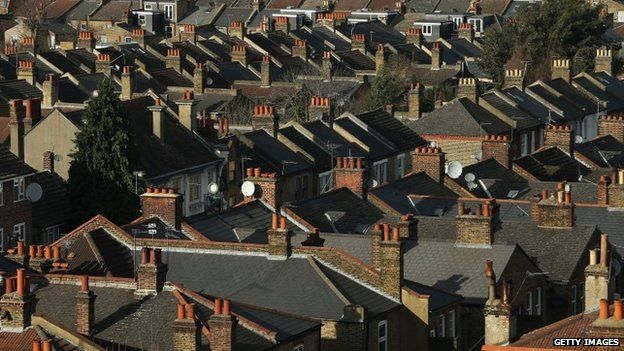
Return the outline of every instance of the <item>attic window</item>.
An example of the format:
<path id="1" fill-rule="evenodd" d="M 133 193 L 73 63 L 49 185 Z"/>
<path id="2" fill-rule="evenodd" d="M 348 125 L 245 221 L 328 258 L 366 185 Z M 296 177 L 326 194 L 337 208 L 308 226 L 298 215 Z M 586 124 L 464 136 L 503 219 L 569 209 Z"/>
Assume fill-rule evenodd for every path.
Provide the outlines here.
<path id="1" fill-rule="evenodd" d="M 145 7 L 146 10 L 152 10 L 152 4 L 146 4 Z"/>

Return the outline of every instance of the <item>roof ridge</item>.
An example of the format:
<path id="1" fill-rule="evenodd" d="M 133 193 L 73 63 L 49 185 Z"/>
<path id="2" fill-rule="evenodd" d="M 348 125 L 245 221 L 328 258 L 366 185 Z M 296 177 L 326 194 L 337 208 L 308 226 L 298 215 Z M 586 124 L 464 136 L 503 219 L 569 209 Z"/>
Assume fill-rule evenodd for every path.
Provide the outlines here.
<path id="1" fill-rule="evenodd" d="M 308 262 L 313 269 L 318 275 L 321 279 L 335 294 L 346 306 L 351 304 L 351 302 L 340 290 L 322 270 L 313 256 L 308 256 L 307 259 Z"/>

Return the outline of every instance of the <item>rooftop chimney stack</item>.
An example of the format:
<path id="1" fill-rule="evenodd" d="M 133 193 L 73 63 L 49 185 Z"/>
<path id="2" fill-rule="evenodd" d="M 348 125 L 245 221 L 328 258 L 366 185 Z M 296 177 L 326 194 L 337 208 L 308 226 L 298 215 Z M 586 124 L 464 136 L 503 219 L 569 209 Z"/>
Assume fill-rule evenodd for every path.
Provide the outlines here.
<path id="1" fill-rule="evenodd" d="M 308 107 L 308 116 L 309 120 L 322 120 L 326 122 L 331 124 L 333 120 L 333 107 L 331 101 L 329 97 L 312 96 L 310 104 Z"/>
<path id="2" fill-rule="evenodd" d="M 136 28 L 132 30 L 132 40 L 137 43 L 140 47 L 145 48 L 146 40 L 146 31 L 140 28 Z"/>
<path id="3" fill-rule="evenodd" d="M 376 75 L 380 75 L 384 67 L 386 59 L 385 56 L 385 51 L 384 46 L 383 44 L 379 44 L 375 55 L 376 71 Z"/>
<path id="4" fill-rule="evenodd" d="M 417 147 L 412 155 L 412 172 L 416 173 L 420 172 L 424 172 L 435 181 L 439 183 L 443 183 L 445 175 L 445 153 L 438 147 Z"/>
<path id="5" fill-rule="evenodd" d="M 208 321 L 209 327 L 213 334 L 213 337 L 211 341 L 211 351 L 231 351 L 235 350 L 237 319 L 231 312 L 231 302 L 227 299 L 215 299 L 215 306 L 213 314 Z"/>
<path id="6" fill-rule="evenodd" d="M 165 139 L 164 138 L 164 118 L 165 118 L 164 114 L 165 106 L 162 105 L 160 98 L 157 98 L 154 105 L 147 107 L 152 113 L 152 126 L 153 134 L 164 143 Z"/>
<path id="7" fill-rule="evenodd" d="M 351 48 L 354 50 L 358 50 L 364 52 L 366 52 L 366 36 L 363 34 L 353 34 L 351 38 Z"/>
<path id="8" fill-rule="evenodd" d="M 31 325 L 31 318 L 34 311 L 35 301 L 32 295 L 30 295 L 30 284 L 24 268 L 18 268 L 15 277 L 6 278 L 6 293 L 0 299 L 0 308 L 3 312 L 3 316 L 1 320 L 2 328 L 2 332 L 12 332 L 21 333 Z"/>
<path id="9" fill-rule="evenodd" d="M 367 188 L 367 182 L 369 178 L 369 170 L 363 157 L 337 157 L 334 172 L 335 188 L 337 189 L 345 187 L 349 188 L 352 192 L 362 198 L 366 198 Z"/>
<path id="10" fill-rule="evenodd" d="M 98 54 L 97 61 L 96 59 L 95 67 L 96 73 L 102 73 L 108 76 L 112 75 L 111 74 L 111 58 L 110 54 Z"/>
<path id="11" fill-rule="evenodd" d="M 432 60 L 431 67 L 433 69 L 439 69 L 442 67 L 443 63 L 443 48 L 441 42 L 434 42 L 431 51 L 431 62 Z"/>
<path id="12" fill-rule="evenodd" d="M 613 176 L 603 175 L 601 177 L 597 187 L 598 196 L 598 204 L 607 205 L 611 208 L 624 208 L 624 170 L 618 170 Z"/>
<path id="13" fill-rule="evenodd" d="M 76 320 L 77 332 L 84 335 L 90 335 L 95 324 L 95 314 L 94 303 L 97 296 L 89 288 L 89 275 L 85 275 L 81 277 L 81 287 L 76 296 Z"/>
<path id="14" fill-rule="evenodd" d="M 328 82 L 332 80 L 332 71 L 331 54 L 328 50 L 323 53 L 322 66 L 322 75 L 323 81 Z"/>
<path id="15" fill-rule="evenodd" d="M 167 50 L 166 63 L 166 67 L 168 68 L 172 68 L 177 72 L 181 74 L 182 74 L 182 61 L 181 52 L 179 49 L 171 48 Z"/>
<path id="16" fill-rule="evenodd" d="M 268 133 L 274 137 L 277 137 L 279 126 L 279 119 L 276 115 L 273 106 L 261 105 L 256 105 L 254 108 L 252 118 L 252 126 L 253 130 L 265 129 Z"/>
<path id="17" fill-rule="evenodd" d="M 544 133 L 544 147 L 558 147 L 563 151 L 567 153 L 572 157 L 574 157 L 574 135 L 573 131 L 571 127 L 567 125 L 548 125 Z"/>
<path id="18" fill-rule="evenodd" d="M 608 74 L 611 75 L 613 74 L 613 59 L 612 50 L 608 48 L 601 48 L 596 50 L 595 65 L 595 73 L 604 72 Z"/>
<path id="19" fill-rule="evenodd" d="M 17 79 L 24 80 L 33 86 L 36 85 L 36 67 L 34 61 L 24 60 L 20 60 L 18 66 Z"/>
<path id="20" fill-rule="evenodd" d="M 240 39 L 243 40 L 246 35 L 246 29 L 243 21 L 232 21 L 229 30 L 229 35 Z"/>
<path id="21" fill-rule="evenodd" d="M 295 45 L 292 47 L 291 52 L 292 57 L 299 57 L 307 62 L 309 54 L 309 49 L 306 41 L 297 39 L 296 41 L 295 39 Z"/>
<path id="22" fill-rule="evenodd" d="M 487 160 L 492 158 L 498 161 L 502 165 L 510 169 L 512 168 L 513 156 L 513 151 L 511 146 L 510 139 L 508 135 L 486 135 L 482 143 L 482 156 L 483 160 Z"/>
<path id="23" fill-rule="evenodd" d="M 27 52 L 33 54 L 35 53 L 35 41 L 33 37 L 23 37 L 22 39 L 21 48 L 21 52 Z"/>
<path id="24" fill-rule="evenodd" d="M 167 267 L 161 260 L 162 254 L 161 249 L 156 249 L 144 247 L 141 251 L 141 260 L 137 270 L 137 289 L 134 294 L 138 297 L 141 297 L 151 295 L 155 295 L 161 292 L 163 288 L 166 279 Z"/>
<path id="25" fill-rule="evenodd" d="M 463 201 L 458 201 L 456 221 L 456 244 L 461 245 L 477 245 L 490 246 L 493 242 L 492 237 L 497 221 L 498 208 L 494 199 L 490 200 L 486 200 L 481 203 L 477 203 L 474 211 L 466 207 Z"/>
<path id="26" fill-rule="evenodd" d="M 52 173 L 54 172 L 54 164 L 55 160 L 54 158 L 55 156 L 53 152 L 49 151 L 45 151 L 43 154 L 43 170 L 48 171 Z"/>
<path id="27" fill-rule="evenodd" d="M 459 80 L 457 98 L 465 97 L 477 104 L 479 103 L 479 83 L 477 78 L 469 77 L 460 77 Z"/>
<path id="28" fill-rule="evenodd" d="M 552 69 L 551 76 L 552 80 L 560 78 L 567 82 L 571 82 L 571 74 L 570 59 L 554 59 L 552 63 Z"/>
<path id="29" fill-rule="evenodd" d="M 271 76 L 270 71 L 271 61 L 271 57 L 268 55 L 264 55 L 261 64 L 261 86 L 265 87 L 269 87 L 271 84 Z"/>
<path id="30" fill-rule="evenodd" d="M 410 88 L 408 92 L 408 115 L 410 119 L 418 119 L 422 116 L 422 112 L 423 86 L 419 83 L 414 83 L 416 84 L 411 84 Z"/>
<path id="31" fill-rule="evenodd" d="M 458 27 L 458 37 L 461 38 L 465 39 L 470 42 L 474 42 L 475 33 L 473 27 L 474 26 L 470 23 L 460 23 Z"/>
<path id="32" fill-rule="evenodd" d="M 24 158 L 24 141 L 25 127 L 24 123 L 25 115 L 25 111 L 22 100 L 11 100 L 10 105 L 10 112 L 9 110 L 10 117 L 9 121 L 10 131 L 10 149 L 13 154 L 22 159 Z"/>
<path id="33" fill-rule="evenodd" d="M 548 192 L 544 191 L 542 194 L 542 199 L 537 203 L 538 217 L 538 226 L 548 228 L 571 228 L 574 224 L 574 205 L 571 199 L 571 192 L 568 185 L 562 182 L 557 185 L 557 193 L 549 197 L 548 196 Z"/>
<path id="34" fill-rule="evenodd" d="M 52 250 L 50 246 L 36 245 L 30 245 L 29 250 L 29 268 L 35 271 L 42 273 L 47 273 L 52 269 L 53 265 L 52 254 Z"/>
<path id="35" fill-rule="evenodd" d="M 255 199 L 261 199 L 273 209 L 279 208 L 281 203 L 282 195 L 281 183 L 276 173 L 272 173 L 262 172 L 260 168 L 249 168 L 246 170 L 247 174 L 246 180 L 253 182 L 255 186 L 255 191 L 253 195 L 245 199 L 245 201 L 251 201 Z"/>
<path id="36" fill-rule="evenodd" d="M 77 48 L 83 48 L 89 52 L 93 52 L 95 48 L 96 41 L 92 32 L 86 31 L 81 31 L 80 30 L 79 35 L 77 42 Z"/>
<path id="37" fill-rule="evenodd" d="M 508 88 L 515 87 L 519 89 L 524 91 L 525 86 L 524 71 L 520 69 L 506 69 L 505 71 L 504 84 L 504 88 Z"/>
<path id="38" fill-rule="evenodd" d="M 402 243 L 400 240 L 400 236 L 399 229 L 395 227 L 391 231 L 389 226 L 383 226 L 384 230 L 382 239 L 379 244 L 379 249 L 381 281 L 384 291 L 400 301 L 403 278 L 403 260 Z"/>
<path id="39" fill-rule="evenodd" d="M 183 41 L 188 41 L 194 44 L 195 44 L 197 40 L 196 27 L 194 24 L 185 24 L 182 26 L 182 30 L 180 33 L 180 40 Z"/>
<path id="40" fill-rule="evenodd" d="M 496 280 L 493 268 L 493 262 L 488 260 L 486 263 L 486 277 L 489 281 L 488 286 L 488 299 L 486 303 L 484 311 L 485 323 L 485 332 L 484 341 L 485 345 L 498 345 L 508 343 L 514 336 L 515 322 L 512 317 L 511 312 L 511 307 L 509 303 L 509 298 L 511 294 L 510 285 L 503 282 L 502 287 L 503 295 L 501 299 L 497 298 L 496 293 Z"/>
<path id="41" fill-rule="evenodd" d="M 43 106 L 48 107 L 53 107 L 58 100 L 58 85 L 55 78 L 54 74 L 47 74 L 46 79 L 42 84 L 43 92 Z"/>
<path id="42" fill-rule="evenodd" d="M 287 222 L 285 217 L 281 217 L 278 213 L 273 213 L 272 222 L 272 227 L 267 231 L 268 241 L 268 257 L 271 259 L 286 259 L 290 257 L 292 248 L 291 239 L 292 232 L 287 229 Z"/>
<path id="43" fill-rule="evenodd" d="M 590 250 L 589 261 L 590 261 L 584 272 L 585 276 L 585 289 L 584 293 L 585 299 L 585 312 L 595 310 L 599 305 L 600 299 L 609 299 L 611 295 L 610 273 L 608 258 L 608 252 L 609 246 L 607 234 L 601 234 L 600 250 L 594 249 Z M 600 255 L 598 256 L 598 251 L 600 251 Z"/>
<path id="44" fill-rule="evenodd" d="M 205 87 L 205 74 L 206 74 L 204 65 L 198 62 L 195 66 L 193 73 L 193 79 L 194 93 L 197 94 L 203 94 Z"/>
<path id="45" fill-rule="evenodd" d="M 132 70 L 132 66 L 124 66 L 121 77 L 121 89 L 122 87 L 121 98 L 123 100 L 128 100 L 132 99 L 133 95 L 134 83 L 134 79 Z"/>
<path id="46" fill-rule="evenodd" d="M 142 214 L 144 218 L 157 217 L 178 230 L 180 230 L 183 217 L 182 214 L 182 205 L 183 199 L 182 195 L 178 194 L 175 189 L 157 188 L 148 187 L 145 193 L 141 195 L 142 205 Z"/>
<path id="47" fill-rule="evenodd" d="M 421 46 L 423 42 L 423 37 L 421 28 L 408 28 L 406 35 L 407 43 L 409 44 L 413 44 L 417 47 L 421 47 Z"/>
<path id="48" fill-rule="evenodd" d="M 196 317 L 194 302 L 189 304 L 178 304 L 177 317 L 172 323 L 171 327 L 173 334 L 173 351 L 198 351 L 202 350 L 201 344 L 202 334 L 202 325 Z M 211 341 L 211 350 L 215 350 L 213 346 Z M 211 327 L 211 331 L 214 332 Z"/>
<path id="49" fill-rule="evenodd" d="M 288 35 L 289 34 L 290 26 L 290 22 L 288 17 L 279 16 L 281 17 L 275 17 L 275 30 L 277 31 L 281 31 Z"/>
<path id="50" fill-rule="evenodd" d="M 175 102 L 178 106 L 178 118 L 181 124 L 189 131 L 193 134 L 197 129 L 197 113 L 196 108 L 197 104 L 197 100 L 194 99 L 194 95 L 192 91 L 187 90 L 183 95 L 182 99 Z"/>
<path id="51" fill-rule="evenodd" d="M 240 62 L 243 66 L 247 67 L 248 63 L 247 54 L 247 47 L 243 45 L 233 45 L 232 48 L 231 57 L 231 61 L 234 62 Z"/>
<path id="52" fill-rule="evenodd" d="M 23 266 L 28 266 L 29 255 L 28 254 L 25 250 L 25 246 L 23 241 L 18 241 L 17 243 L 17 247 L 12 249 L 13 250 L 9 249 L 7 252 L 6 258 L 11 260 Z"/>
<path id="53" fill-rule="evenodd" d="M 608 115 L 604 116 L 601 116 L 599 120 L 599 136 L 610 135 L 619 141 L 624 144 L 624 115 Z"/>

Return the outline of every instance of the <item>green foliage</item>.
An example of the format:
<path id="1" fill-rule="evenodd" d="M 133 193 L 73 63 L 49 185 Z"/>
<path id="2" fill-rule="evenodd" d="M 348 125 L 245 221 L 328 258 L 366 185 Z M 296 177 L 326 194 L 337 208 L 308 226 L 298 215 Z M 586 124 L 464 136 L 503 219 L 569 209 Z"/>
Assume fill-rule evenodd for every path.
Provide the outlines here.
<path id="1" fill-rule="evenodd" d="M 84 113 L 83 122 L 74 141 L 76 150 L 72 155 L 72 160 L 70 166 L 68 183 L 73 207 L 75 224 L 81 223 L 95 215 L 100 214 L 117 223 L 124 223 L 138 217 L 138 198 L 134 192 L 135 188 L 133 172 L 137 156 L 135 148 L 130 120 L 131 116 L 122 112 L 120 100 L 115 93 L 112 81 L 106 78 L 98 85 L 98 95 L 91 100 Z"/>
<path id="2" fill-rule="evenodd" d="M 495 82 L 501 82 L 504 76 L 505 64 L 512 56 L 517 40 L 517 28 L 514 26 L 504 26 L 501 31 L 492 27 L 485 30 L 485 39 L 482 50 L 482 54 L 478 63 L 480 68 L 494 79 Z"/>
<path id="3" fill-rule="evenodd" d="M 424 90 L 422 104 L 423 112 L 429 112 L 435 110 L 435 104 L 436 100 L 448 101 L 453 100 L 454 96 L 452 88 L 443 84 L 441 84 L 431 89 Z"/>
<path id="4" fill-rule="evenodd" d="M 379 75 L 375 79 L 372 84 L 368 95 L 364 102 L 364 110 L 373 110 L 381 107 L 384 108 L 389 104 L 396 104 L 402 101 L 406 88 L 410 82 L 411 78 L 409 70 L 409 64 L 400 60 L 395 56 L 391 56 L 387 61 Z"/>

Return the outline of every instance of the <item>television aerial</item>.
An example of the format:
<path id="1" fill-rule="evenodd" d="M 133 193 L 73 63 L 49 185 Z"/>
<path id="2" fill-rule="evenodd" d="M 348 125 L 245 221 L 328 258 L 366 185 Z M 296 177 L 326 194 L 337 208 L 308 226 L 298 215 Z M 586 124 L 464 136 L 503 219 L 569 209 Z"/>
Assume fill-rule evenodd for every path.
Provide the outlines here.
<path id="1" fill-rule="evenodd" d="M 453 161 L 448 164 L 446 169 L 446 173 L 450 178 L 455 179 L 459 178 L 463 172 L 463 168 L 462 164 L 458 161 Z"/>
<path id="2" fill-rule="evenodd" d="M 244 196 L 252 196 L 255 192 L 255 186 L 253 182 L 249 181 L 245 181 L 241 186 L 241 191 Z"/>
<path id="3" fill-rule="evenodd" d="M 42 196 L 42 187 L 37 183 L 31 183 L 26 187 L 25 194 L 26 198 L 30 201 L 34 203 L 40 200 Z"/>
<path id="4" fill-rule="evenodd" d="M 208 186 L 208 192 L 212 195 L 214 195 L 218 193 L 219 191 L 219 187 L 217 183 L 213 182 L 211 182 Z"/>

